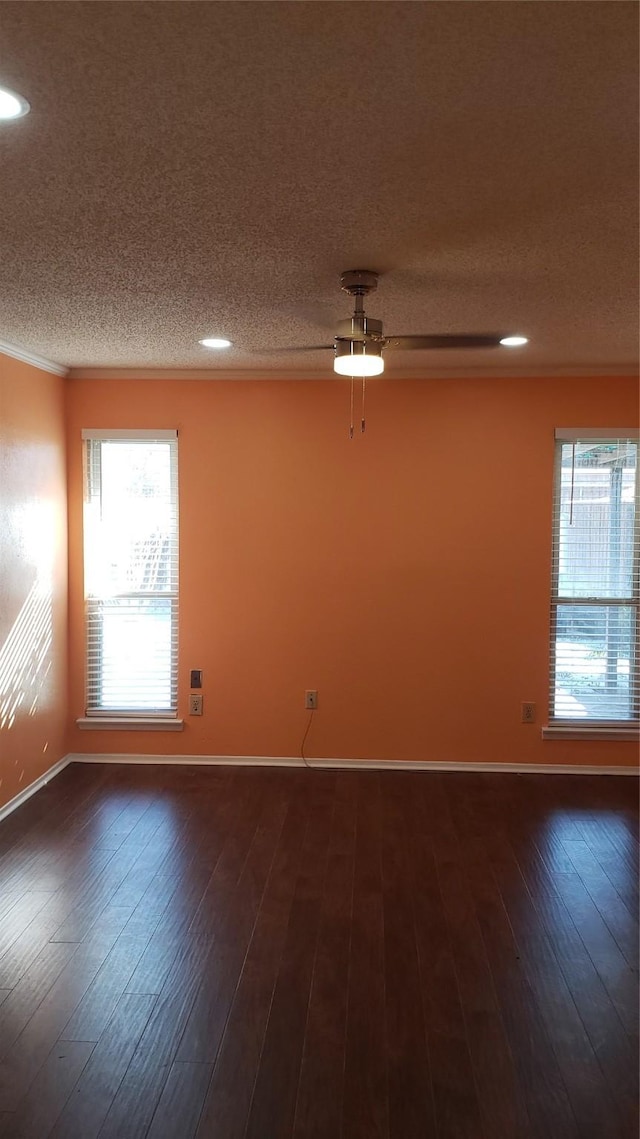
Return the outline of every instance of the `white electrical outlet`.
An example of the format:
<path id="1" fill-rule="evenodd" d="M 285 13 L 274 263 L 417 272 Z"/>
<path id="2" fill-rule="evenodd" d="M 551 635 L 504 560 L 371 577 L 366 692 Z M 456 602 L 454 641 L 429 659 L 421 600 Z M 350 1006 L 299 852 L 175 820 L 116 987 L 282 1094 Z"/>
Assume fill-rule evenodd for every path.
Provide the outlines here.
<path id="1" fill-rule="evenodd" d="M 535 702 L 523 702 L 521 706 L 521 719 L 523 723 L 534 723 L 536 719 L 536 706 Z"/>
<path id="2" fill-rule="evenodd" d="M 318 690 L 305 690 L 305 709 L 310 710 L 315 710 L 318 705 Z"/>
<path id="3" fill-rule="evenodd" d="M 200 716 L 203 714 L 203 696 L 199 694 L 191 694 L 189 697 L 189 715 Z"/>

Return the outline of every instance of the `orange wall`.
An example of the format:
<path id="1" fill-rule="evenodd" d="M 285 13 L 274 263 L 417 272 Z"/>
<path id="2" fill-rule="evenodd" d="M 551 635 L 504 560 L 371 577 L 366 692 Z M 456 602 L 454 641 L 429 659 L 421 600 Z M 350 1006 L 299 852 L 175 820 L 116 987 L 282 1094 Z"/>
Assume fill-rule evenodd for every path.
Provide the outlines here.
<path id="1" fill-rule="evenodd" d="M 70 521 L 71 714 L 83 714 L 81 428 L 178 428 L 180 453 L 181 571 L 180 711 L 186 718 L 189 668 L 203 668 L 205 715 L 187 722 L 183 733 L 70 732 L 73 751 L 297 756 L 308 717 L 303 708 L 304 688 L 319 689 L 319 706 L 306 741 L 309 756 L 540 763 L 635 763 L 636 746 L 627 742 L 543 742 L 539 736 L 547 704 L 552 468 L 555 426 L 634 426 L 638 419 L 636 383 L 629 379 L 570 379 L 374 381 L 369 384 L 366 435 L 348 441 L 348 382 L 249 382 L 72 380 L 68 385 Z M 537 701 L 539 724 L 520 724 L 522 700 Z"/>
<path id="2" fill-rule="evenodd" d="M 64 380 L 0 354 L 0 807 L 54 765 L 66 753 L 65 738 L 67 718 L 67 566 Z"/>

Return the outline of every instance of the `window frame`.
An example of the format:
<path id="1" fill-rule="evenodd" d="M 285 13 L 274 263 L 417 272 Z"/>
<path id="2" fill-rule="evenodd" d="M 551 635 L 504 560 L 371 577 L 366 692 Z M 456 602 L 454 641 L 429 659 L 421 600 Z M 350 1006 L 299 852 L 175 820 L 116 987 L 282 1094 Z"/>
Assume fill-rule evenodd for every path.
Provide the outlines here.
<path id="1" fill-rule="evenodd" d="M 169 600 L 171 604 L 170 661 L 171 691 L 171 709 L 109 709 L 90 706 L 89 636 L 90 632 L 89 600 L 83 587 L 85 690 L 85 715 L 76 719 L 77 726 L 85 730 L 125 728 L 131 730 L 182 730 L 184 721 L 178 717 L 179 695 L 179 470 L 177 429 L 82 429 L 82 449 L 83 507 L 87 505 L 89 485 L 88 475 L 89 443 L 129 441 L 142 443 L 155 441 L 170 443 L 170 486 L 175 492 L 175 500 L 171 504 L 175 517 L 175 589 L 170 582 L 169 589 L 148 594 L 149 598 Z M 85 559 L 86 529 L 83 520 L 83 581 L 86 570 Z M 143 598 L 148 595 L 140 591 L 117 595 L 119 597 Z"/>
<path id="2" fill-rule="evenodd" d="M 551 555 L 552 564 L 550 610 L 550 660 L 549 677 L 548 726 L 543 729 L 543 738 L 612 739 L 627 739 L 636 740 L 640 738 L 640 446 L 640 430 L 625 428 L 556 428 L 554 443 L 552 536 Z M 560 522 L 562 445 L 588 441 L 614 443 L 623 440 L 634 442 L 638 448 L 636 463 L 632 581 L 631 596 L 614 598 L 587 597 L 583 598 L 559 596 L 560 558 L 559 526 Z M 556 639 L 559 605 L 588 606 L 626 606 L 635 610 L 634 631 L 630 664 L 630 683 L 632 698 L 632 715 L 627 719 L 605 719 L 559 716 L 555 715 L 556 673 Z"/>

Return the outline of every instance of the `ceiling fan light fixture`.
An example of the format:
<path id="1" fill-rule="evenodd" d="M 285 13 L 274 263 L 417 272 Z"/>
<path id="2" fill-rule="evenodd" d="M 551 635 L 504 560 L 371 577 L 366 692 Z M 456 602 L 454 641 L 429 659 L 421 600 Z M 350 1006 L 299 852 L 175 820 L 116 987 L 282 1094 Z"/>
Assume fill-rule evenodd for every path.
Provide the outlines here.
<path id="1" fill-rule="evenodd" d="M 511 335 L 504 337 L 500 341 L 500 345 L 508 347 L 517 347 L 522 346 L 528 343 L 528 338 L 520 335 Z"/>
<path id="2" fill-rule="evenodd" d="M 341 376 L 367 377 L 379 375 L 384 371 L 384 361 L 382 357 L 382 345 L 374 342 L 342 340 L 338 339 L 335 346 L 334 371 Z"/>

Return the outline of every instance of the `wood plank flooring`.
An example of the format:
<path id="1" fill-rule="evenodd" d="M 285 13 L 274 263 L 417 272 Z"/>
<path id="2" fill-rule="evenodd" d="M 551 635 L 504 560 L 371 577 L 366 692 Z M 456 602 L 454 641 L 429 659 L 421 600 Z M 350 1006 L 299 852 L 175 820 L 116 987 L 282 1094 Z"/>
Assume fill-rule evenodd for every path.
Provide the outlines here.
<path id="1" fill-rule="evenodd" d="M 605 1139 L 635 1139 L 638 1133 L 638 785 L 632 778 L 98 765 L 72 765 L 0 825 L 0 1139 Z"/>

